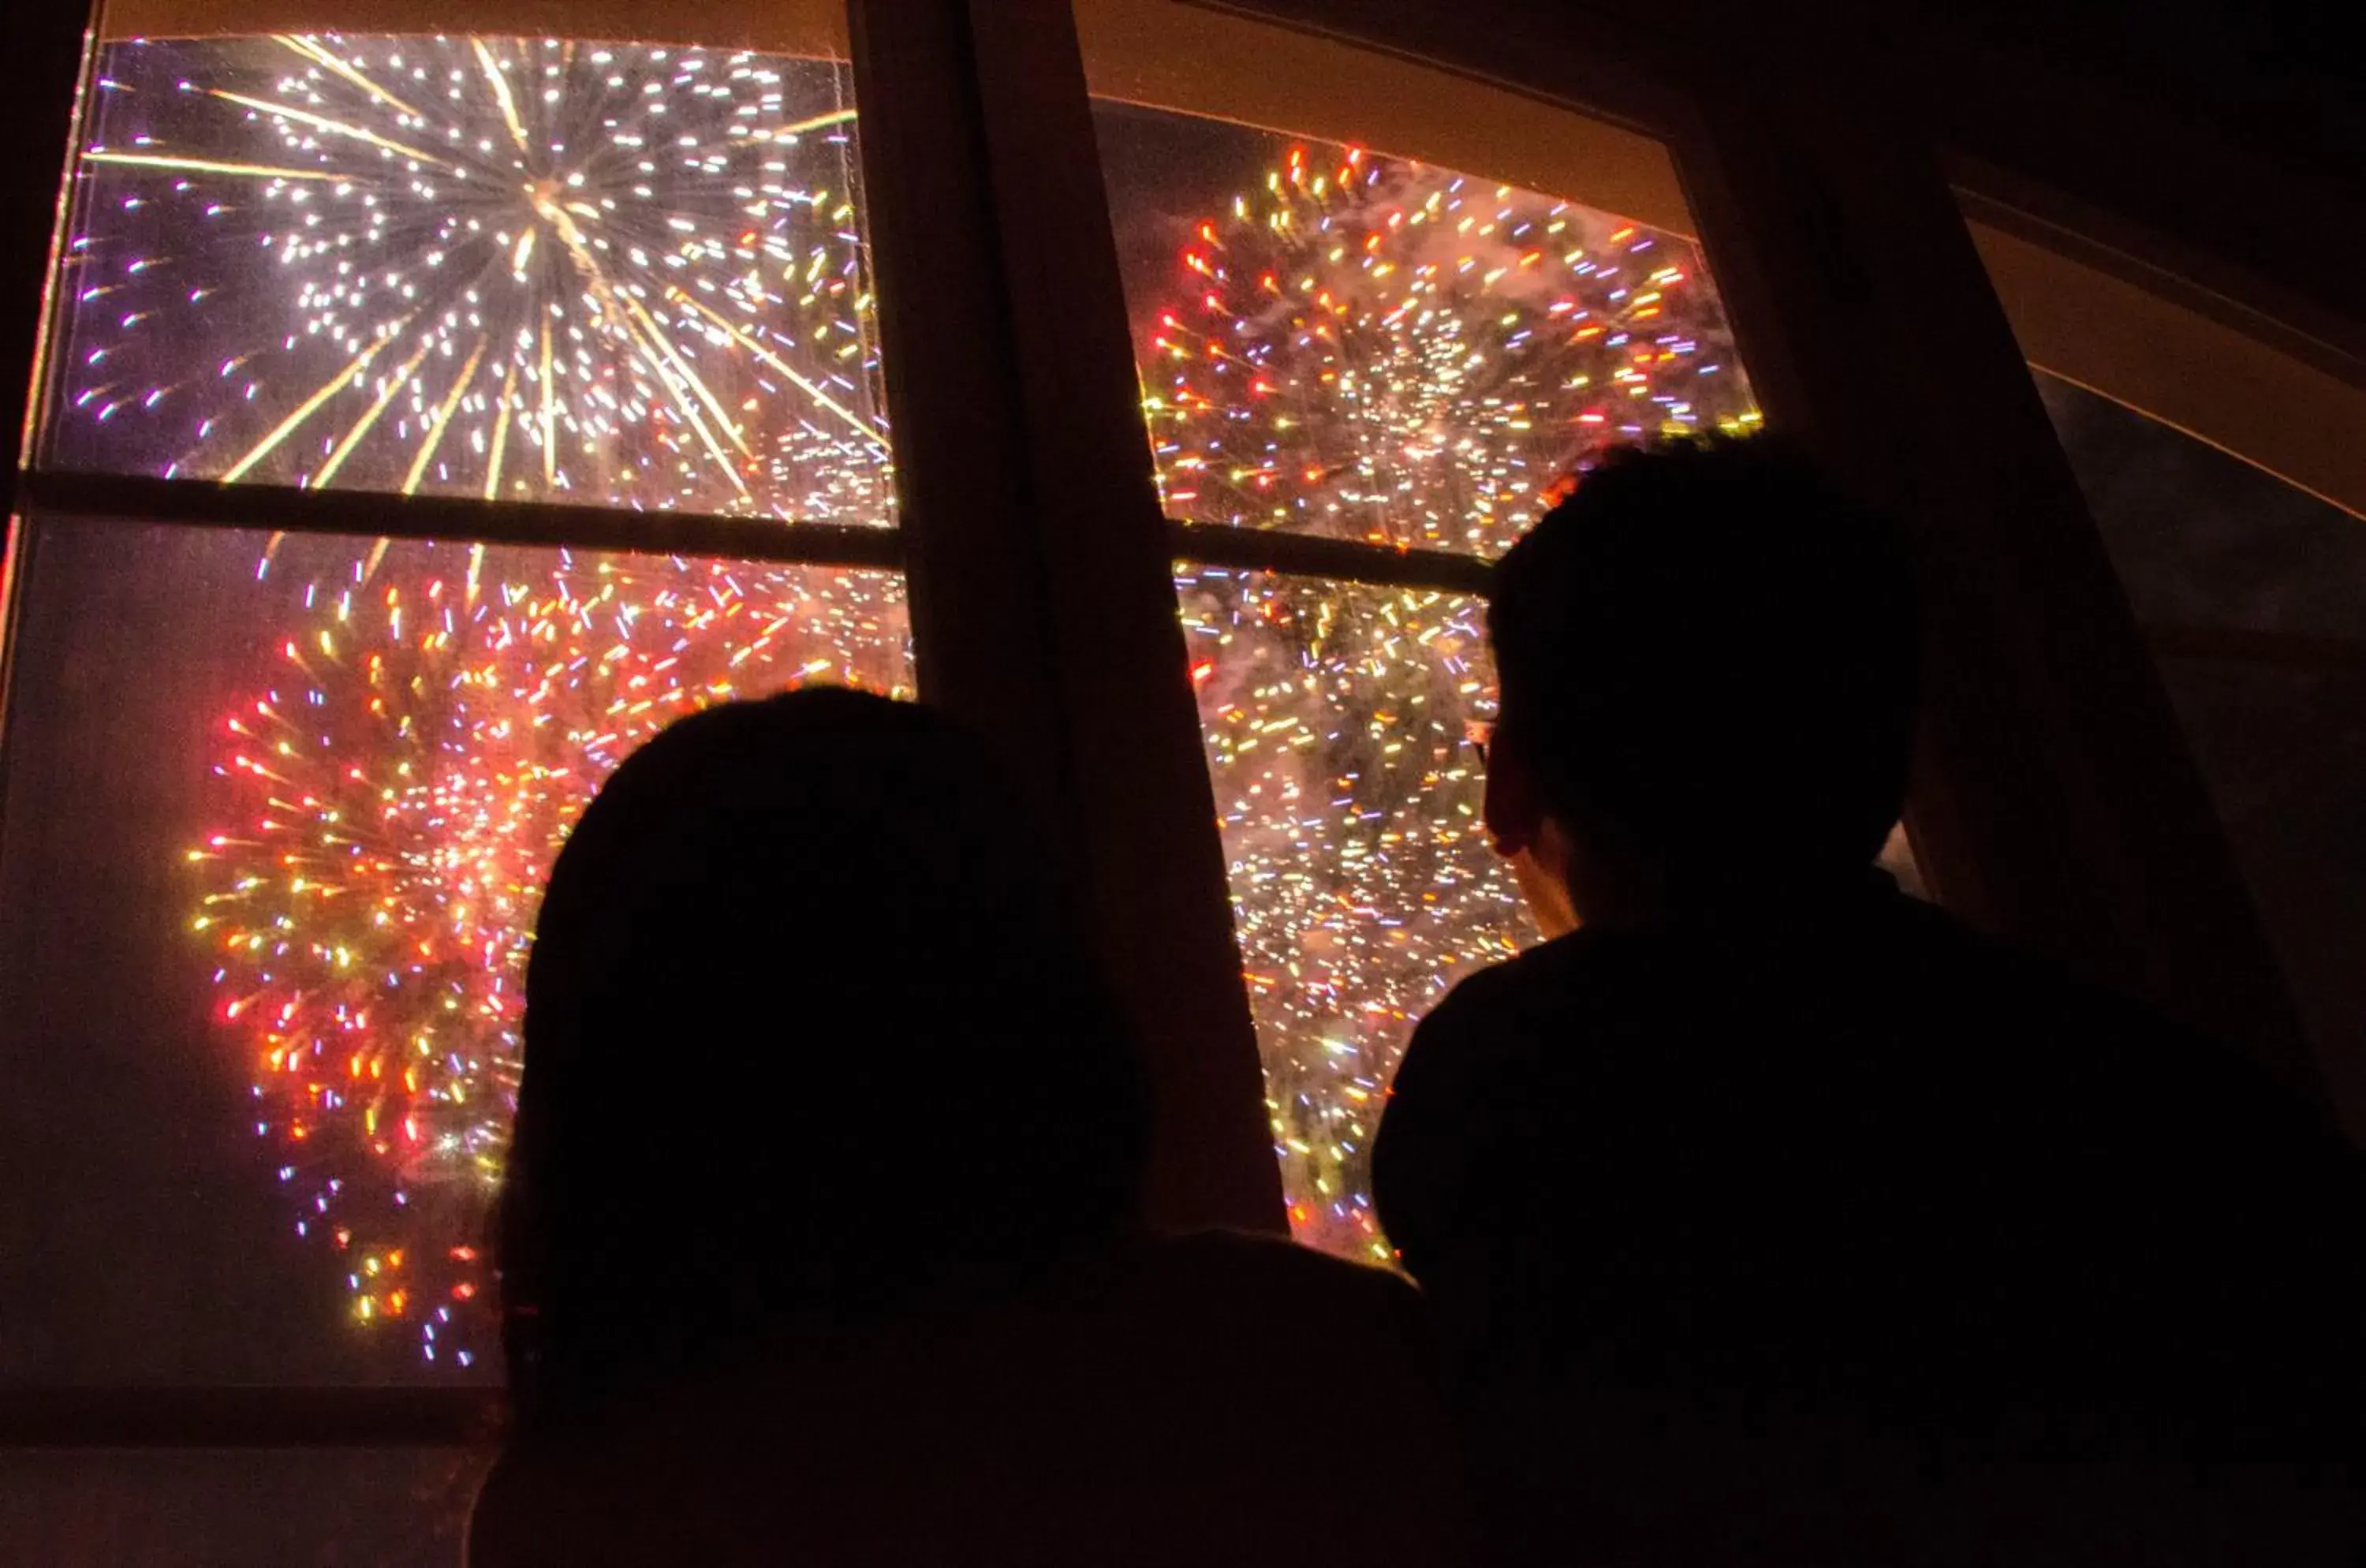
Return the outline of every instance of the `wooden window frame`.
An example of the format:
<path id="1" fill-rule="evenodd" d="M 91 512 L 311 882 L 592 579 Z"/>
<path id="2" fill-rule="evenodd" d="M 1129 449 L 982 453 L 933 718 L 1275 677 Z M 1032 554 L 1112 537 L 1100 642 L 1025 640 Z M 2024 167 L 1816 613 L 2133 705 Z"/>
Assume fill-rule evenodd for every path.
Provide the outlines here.
<path id="1" fill-rule="evenodd" d="M 1599 102 L 1668 142 L 1767 423 L 1798 440 L 1905 522 L 1917 550 L 1926 630 L 1923 727 L 1906 819 L 1919 863 L 1943 902 L 1981 924 L 2248 1046 L 2303 1092 L 2322 1098 L 2293 1006 L 2156 671 L 1922 122 L 1874 43 L 1833 19 L 1790 13 L 1718 14 L 1716 34 L 1617 23 L 1592 6 L 1549 10 L 1508 0 L 1468 0 L 1444 14 L 1401 0 L 1240 0 L 1229 7 L 1369 42 L 1545 96 Z"/>
<path id="2" fill-rule="evenodd" d="M 888 406 L 896 439 L 897 530 L 751 526 L 740 520 L 50 473 L 15 475 L 3 592 L 14 581 L 27 513 L 71 526 L 80 518 L 599 546 L 902 570 L 923 692 L 988 734 L 1056 829 L 1058 852 L 1143 1037 L 1160 1095 L 1148 1209 L 1156 1222 L 1282 1228 L 1282 1208 L 1207 770 L 1174 605 L 1175 560 L 1483 594 L 1489 568 L 1462 556 L 1167 521 L 1159 510 L 1074 16 L 1066 0 L 847 0 Z M 2205 795 L 1938 164 L 1876 100 L 1837 106 L 1783 80 L 1797 51 L 1743 50 L 1710 65 L 1600 14 L 1470 0 L 1453 13 L 1366 0 L 1274 0 L 1206 8 L 1406 56 L 1634 127 L 1669 144 L 1768 417 L 1915 521 L 1932 604 L 1930 713 L 1909 819 L 1916 850 L 1942 898 L 1979 920 L 2240 1035 L 2287 1066 L 2297 1029 Z M 470 1390 L 0 1389 L 0 1446 L 462 1444 L 489 1430 L 500 1396 Z M 84 49 L 76 0 L 37 0 L 9 12 L 15 156 L 0 180 L 0 422 L 24 418 Z M 1899 384 L 1868 387 L 1857 368 L 1869 355 L 1903 366 Z M 1819 39 L 1818 80 L 1851 69 Z"/>

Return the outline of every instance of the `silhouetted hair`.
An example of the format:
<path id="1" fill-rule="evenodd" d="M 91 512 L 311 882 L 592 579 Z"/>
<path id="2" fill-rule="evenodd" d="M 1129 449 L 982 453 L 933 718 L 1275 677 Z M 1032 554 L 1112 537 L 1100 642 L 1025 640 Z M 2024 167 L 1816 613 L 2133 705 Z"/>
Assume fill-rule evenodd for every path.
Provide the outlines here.
<path id="1" fill-rule="evenodd" d="M 496 1232 L 514 1390 L 528 1419 L 703 1364 L 783 1334 L 839 1326 L 1022 1281 L 1130 1224 L 1147 1134 L 1144 1084 L 1127 1033 L 1066 913 L 1042 837 L 980 742 L 930 709 L 825 688 L 717 707 L 677 722 L 625 761 L 593 799 L 552 868 L 530 959 L 518 1117 Z"/>
<path id="2" fill-rule="evenodd" d="M 1497 565 L 1488 622 L 1503 694 L 1497 741 L 1528 760 L 1554 811 L 1575 822 L 1611 820 L 1681 882 L 1708 886 L 1753 869 L 1833 870 L 1871 861 L 1898 814 L 1904 791 L 1917 688 L 1918 635 L 1911 576 L 1899 537 L 1885 520 L 1851 502 L 1812 463 L 1774 437 L 1705 439 L 1611 453 Z"/>

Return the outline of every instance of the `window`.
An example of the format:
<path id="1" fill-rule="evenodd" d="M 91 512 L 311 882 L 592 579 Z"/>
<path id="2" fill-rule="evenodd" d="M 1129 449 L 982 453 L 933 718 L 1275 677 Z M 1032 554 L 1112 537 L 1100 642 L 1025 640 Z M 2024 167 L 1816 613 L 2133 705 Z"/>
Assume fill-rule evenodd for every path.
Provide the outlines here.
<path id="1" fill-rule="evenodd" d="M 2366 993 L 2354 955 L 2366 937 L 2366 864 L 2355 818 L 2366 780 L 2366 522 L 2163 423 L 2042 372 L 2038 386 L 2127 591 L 2327 1080 L 2352 1128 L 2366 1127 Z"/>
<path id="2" fill-rule="evenodd" d="M 40 528 L 28 557 L 17 637 L 0 897 L 15 1145 L 46 1201 L 16 1215 L 0 1288 L 23 1315 L 0 1351 L 0 1376 L 37 1383 L 484 1378 L 499 1357 L 480 1235 L 516 1085 L 519 995 L 536 891 L 565 830 L 607 770 L 673 716 L 717 697 L 821 679 L 908 693 L 907 635 L 893 574 L 810 566 L 74 520 Z M 146 1286 L 121 1289 L 131 1258 Z"/>
<path id="3" fill-rule="evenodd" d="M 1759 420 L 1698 250 L 1682 237 L 1571 200 L 1358 145 L 1296 138 L 1144 107 L 1103 101 L 1097 114 L 1164 503 L 1178 522 L 1277 529 L 1367 544 L 1493 557 L 1510 546 L 1590 454 L 1617 443 L 1676 433 L 1744 429 Z"/>
<path id="4" fill-rule="evenodd" d="M 1463 974 L 1532 934 L 1478 827 L 1477 727 L 1495 701 L 1481 631 L 1490 568 L 1592 452 L 1619 437 L 1758 423 L 1670 150 L 1649 134 L 1437 66 L 1165 0 L 1079 0 L 1089 111 L 1053 28 L 980 41 L 977 7 L 895 0 L 718 0 L 680 14 L 602 0 L 355 0 L 331 19 L 306 0 L 107 0 L 76 125 L 51 295 L 0 307 L 47 319 L 34 429 L 9 524 L 0 874 L 0 1560 L 69 1562 L 451 1562 L 497 1369 L 478 1241 L 514 1077 L 517 961 L 541 867 L 586 794 L 632 744 L 687 706 L 814 679 L 930 695 L 985 729 L 1063 816 L 1163 1092 L 1152 1199 L 1232 1221 L 1274 1214 L 1247 1032 L 1297 1234 L 1362 1261 L 1386 1261 L 1364 1184 L 1380 1099 L 1413 1021 Z M 1726 276 L 1762 322 L 1799 291 L 1741 244 Z M 1793 386 L 1847 378 L 1814 334 L 1787 347 Z M 1122 276 L 1072 263 L 1103 201 Z M 1750 339 L 1774 397 L 1782 333 Z M 2277 466 L 2328 496 L 2347 479 Z"/>
<path id="5" fill-rule="evenodd" d="M 2308 335 L 2126 254 L 2090 244 L 1993 201 L 1967 196 L 1973 235 L 2155 660 L 2332 1095 L 2354 1136 L 2366 1131 L 2366 999 L 2352 956 L 2366 919 L 2360 898 L 2354 804 L 2366 772 L 2366 740 L 2358 720 L 2366 687 L 2366 477 L 2354 434 L 2366 412 L 2354 366 Z"/>
<path id="6" fill-rule="evenodd" d="M 1750 428 L 1760 420 L 1664 150 L 1649 139 L 1429 70 L 1205 12 L 1081 0 L 1076 9 L 1157 480 L 1178 554 L 1177 582 L 1288 1212 L 1299 1238 L 1368 1262 L 1393 1257 L 1371 1213 L 1368 1161 L 1384 1096 L 1413 1026 L 1461 976 L 1534 940 L 1533 926 L 1478 821 L 1482 774 L 1471 731 L 1492 717 L 1495 692 L 1483 645 L 1484 569 L 1544 513 L 1594 452 L 1641 437 Z"/>
<path id="7" fill-rule="evenodd" d="M 614 763 L 672 717 L 709 702 L 824 680 L 907 696 L 914 688 L 849 74 L 836 16 L 776 17 L 772 49 L 386 29 L 320 34 L 276 16 L 230 34 L 161 0 L 105 14 L 69 181 L 43 396 L 15 550 L 0 912 L 12 1189 L 41 1199 L 6 1206 L 0 1387 L 488 1384 L 500 1371 L 482 1233 L 514 1104 L 523 962 L 542 876 L 573 818 Z"/>
<path id="8" fill-rule="evenodd" d="M 55 401 L 42 456 L 55 468 L 602 504 L 880 525 L 890 509 L 846 69 L 837 62 L 740 51 L 473 36 L 276 34 L 110 40 L 100 47 L 64 264 Z"/>
<path id="9" fill-rule="evenodd" d="M 1479 813 L 1482 777 L 1471 730 L 1492 717 L 1493 693 L 1477 598 L 1436 589 L 1378 586 L 1185 563 L 1177 579 L 1226 853 L 1249 997 L 1264 1049 L 1268 1100 L 1293 1230 L 1304 1240 L 1365 1260 L 1390 1257 L 1369 1203 L 1369 1157 L 1391 1077 L 1411 1028 L 1462 972 L 1509 956 L 1534 935 L 1515 888 L 1488 849 Z"/>

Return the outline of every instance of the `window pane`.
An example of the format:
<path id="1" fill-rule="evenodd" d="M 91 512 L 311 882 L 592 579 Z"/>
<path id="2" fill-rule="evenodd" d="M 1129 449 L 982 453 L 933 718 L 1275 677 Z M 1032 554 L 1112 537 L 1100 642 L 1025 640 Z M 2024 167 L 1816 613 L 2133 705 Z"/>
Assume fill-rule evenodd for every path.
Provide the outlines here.
<path id="1" fill-rule="evenodd" d="M 2178 272 L 1975 197 L 1967 198 L 1968 227 L 2135 615 L 2141 626 L 2337 1104 L 2353 1136 L 2366 1139 L 2366 1002 L 2354 956 L 2366 931 L 2366 901 L 2357 872 L 2358 809 L 2366 773 L 2357 720 L 2366 663 L 2366 391 L 2326 358 L 2323 345 L 2242 299 L 2184 282 Z"/>
<path id="2" fill-rule="evenodd" d="M 2321 637 L 2366 638 L 2366 522 L 2158 421 L 2042 371 L 2036 384 L 2138 618 L 2155 626 L 2228 628 Z"/>
<path id="3" fill-rule="evenodd" d="M 458 1568 L 467 1516 L 491 1455 L 475 1450 L 0 1450 L 0 1568 Z"/>
<path id="4" fill-rule="evenodd" d="M 2037 384 L 2133 607 L 2154 641 L 2159 670 L 2326 1074 L 2354 1133 L 2366 1136 L 2366 991 L 2355 956 L 2366 941 L 2366 867 L 2361 862 L 2359 804 L 2366 791 L 2366 522 L 2166 424 L 2043 373 Z"/>
<path id="5" fill-rule="evenodd" d="M 825 680 L 907 694 L 911 681 L 900 580 L 879 572 L 546 550 L 246 534 L 124 525 L 52 524 L 33 535 L 13 663 L 0 864 L 0 1160 L 1 1379 L 34 1382 L 371 1381 L 484 1377 L 498 1359 L 479 1238 L 515 1084 L 522 960 L 542 875 L 565 829 L 610 767 L 673 716 L 715 699 Z"/>
<path id="6" fill-rule="evenodd" d="M 1549 507 L 1558 482 L 1606 445 L 1676 432 L 1744 428 L 1758 418 L 1698 248 L 1674 229 L 1685 221 L 1664 152 L 1651 142 L 1513 95 L 1247 22 L 1192 19 L 1175 26 L 1217 32 L 1206 54 L 1144 63 L 1163 32 L 1151 23 L 1111 24 L 1140 8 L 1085 0 L 1078 8 L 1091 84 L 1100 98 L 1096 119 L 1163 497 L 1174 518 L 1495 556 Z M 1244 87 L 1219 64 L 1232 32 L 1312 51 L 1322 73 Z M 1586 203 L 1588 192 L 1644 198 L 1656 189 L 1654 223 Z M 1414 78 L 1378 99 L 1354 84 L 1373 73 Z M 1263 112 L 1288 134 L 1227 121 Z M 1467 114 L 1442 124 L 1434 100 L 1443 96 Z M 1507 184 L 1505 169 L 1562 185 Z M 1539 133 L 1565 151 L 1539 159 Z"/>
<path id="7" fill-rule="evenodd" d="M 1292 1225 L 1301 1239 L 1365 1261 L 1390 1257 L 1369 1203 L 1369 1153 L 1387 1089 L 1414 1024 L 1471 967 L 1509 956 L 1534 935 L 1515 886 L 1489 845 L 1479 818 L 1482 773 L 1471 729 L 1493 718 L 1494 695 L 1478 599 L 1432 591 L 1389 589 L 1186 565 L 1177 579 L 1246 974 Z"/>
<path id="8" fill-rule="evenodd" d="M 2066 230 L 1972 197 L 1968 230 L 2023 355 L 2033 366 L 2144 413 L 2354 514 L 2366 517 L 2366 447 L 2354 437 L 2366 424 L 2366 390 L 2337 350 L 2223 292 L 2180 283 L 2176 263 L 2154 269 L 2143 256 L 2084 242 Z"/>
<path id="9" fill-rule="evenodd" d="M 670 46 L 506 36 L 262 34 L 124 39 L 101 44 L 60 276 L 61 319 L 42 460 L 55 467 L 884 525 L 891 507 L 847 68 L 836 61 Z"/>

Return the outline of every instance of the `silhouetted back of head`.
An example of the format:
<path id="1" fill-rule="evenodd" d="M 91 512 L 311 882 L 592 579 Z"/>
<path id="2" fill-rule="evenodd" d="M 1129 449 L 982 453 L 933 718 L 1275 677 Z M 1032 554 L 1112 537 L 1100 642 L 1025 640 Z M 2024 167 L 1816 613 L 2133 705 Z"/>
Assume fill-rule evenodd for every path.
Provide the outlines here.
<path id="1" fill-rule="evenodd" d="M 1910 744 L 1919 647 L 1911 578 L 1899 539 L 1885 521 L 1853 504 L 1812 465 L 1786 444 L 1764 436 L 1614 452 L 1500 561 L 1488 619 L 1503 694 L 1496 743 L 1528 764 L 1549 807 L 1574 828 L 1608 824 L 1686 891 L 1713 891 L 1763 874 L 1831 875 L 1872 860 L 1900 809 Z"/>
<path id="2" fill-rule="evenodd" d="M 686 1370 L 787 1332 L 868 1319 L 1020 1280 L 1109 1236 L 1128 1222 L 1145 1138 L 1142 1079 L 1116 1012 L 1067 919 L 1042 838 L 980 743 L 930 710 L 843 691 L 817 690 L 711 709 L 676 723 L 623 763 L 584 813 L 550 874 L 527 976 L 524 1071 L 498 1233 L 514 1382 L 529 1415 Z"/>

